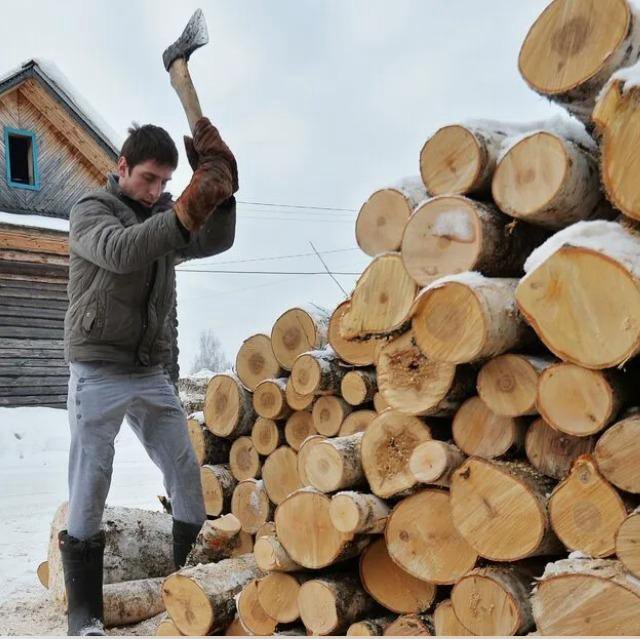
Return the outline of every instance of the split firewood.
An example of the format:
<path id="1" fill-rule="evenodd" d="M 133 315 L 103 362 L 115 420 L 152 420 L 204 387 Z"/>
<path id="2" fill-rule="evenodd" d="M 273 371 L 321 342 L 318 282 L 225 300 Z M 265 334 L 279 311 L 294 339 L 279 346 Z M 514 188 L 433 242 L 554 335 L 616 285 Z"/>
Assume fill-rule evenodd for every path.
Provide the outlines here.
<path id="1" fill-rule="evenodd" d="M 551 365 L 542 372 L 539 379 L 537 405 L 541 415 L 550 426 L 567 434 L 582 437 L 596 434 L 612 423 L 631 396 L 632 389 L 628 379 L 622 372 L 615 369 L 609 370 L 592 370 L 570 363 L 562 362 Z"/>
<path id="2" fill-rule="evenodd" d="M 498 355 L 509 350 L 525 347 L 534 341 L 534 335 L 517 308 L 514 293 L 519 280 L 511 278 L 488 278 L 476 273 L 464 273 L 438 280 L 422 291 L 415 301 L 412 311 L 412 330 L 417 345 L 428 359 L 456 364 L 463 364 Z"/>
<path id="3" fill-rule="evenodd" d="M 162 587 L 162 596 L 167 611 L 182 634 L 187 635 L 203 636 L 222 631 L 233 621 L 236 609 L 234 598 L 248 582 L 261 576 L 252 553 L 238 557 L 182 569 L 166 578 Z"/>
<path id="4" fill-rule="evenodd" d="M 204 406 L 204 414 L 206 425 L 212 433 L 221 437 L 235 438 L 242 435 L 249 435 L 256 417 L 253 407 L 251 395 L 242 385 L 238 377 L 231 373 L 217 374 L 211 379 L 207 387 Z"/>
<path id="5" fill-rule="evenodd" d="M 604 478 L 598 471 L 596 465 L 589 456 L 584 455 L 575 462 L 568 477 L 555 488 L 549 500 L 549 512 L 551 524 L 556 534 L 568 549 L 579 551 L 592 557 L 605 557 L 615 553 L 615 536 L 620 526 L 627 516 L 629 509 L 619 494 Z"/>
<path id="6" fill-rule="evenodd" d="M 541 357 L 519 354 L 509 353 L 494 357 L 484 364 L 478 374 L 477 383 L 478 394 L 483 401 L 495 414 L 513 417 L 537 414 L 536 400 L 540 374 L 556 360 L 548 357 Z"/>
<path id="7" fill-rule="evenodd" d="M 235 369 L 239 378 L 247 389 L 254 391 L 260 382 L 266 379 L 275 379 L 281 377 L 282 370 L 273 352 L 270 335 L 262 334 L 255 334 L 244 340 L 237 354 Z"/>
<path id="8" fill-rule="evenodd" d="M 200 472 L 201 481 L 206 513 L 211 516 L 218 516 L 229 511 L 233 492 L 237 484 L 237 480 L 231 473 L 228 465 L 206 465 L 201 467 Z"/>
<path id="9" fill-rule="evenodd" d="M 274 355 L 284 370 L 291 370 L 296 357 L 304 352 L 324 348 L 327 343 L 328 326 L 330 315 L 328 311 L 315 305 L 310 305 L 303 307 L 296 307 L 288 310 L 277 319 L 273 326 L 271 334 L 271 342 Z"/>
<path id="10" fill-rule="evenodd" d="M 408 573 L 392 560 L 388 553 L 384 539 L 380 538 L 375 541 L 363 551 L 360 557 L 360 579 L 364 588 L 370 596 L 386 609 L 399 614 L 404 614 L 421 612 L 430 608 L 436 596 L 436 588 L 435 584 L 418 579 Z"/>
<path id="11" fill-rule="evenodd" d="M 307 629 L 316 635 L 338 635 L 344 632 L 355 621 L 373 611 L 376 603 L 364 591 L 357 577 L 349 574 L 325 576 L 305 582 L 300 588 L 298 596 L 298 601 L 301 619 Z"/>
<path id="12" fill-rule="evenodd" d="M 487 461 L 480 458 L 470 458 L 453 473 L 450 490 L 452 518 L 456 529 L 482 557 L 495 561 L 508 562 L 539 555 L 556 554 L 562 550 L 562 546 L 553 531 L 547 509 L 548 496 L 554 483 L 526 463 Z M 508 531 L 508 534 L 496 534 L 497 530 Z"/>
<path id="13" fill-rule="evenodd" d="M 534 248 L 542 243 L 549 232 L 509 218 L 492 205 L 472 200 L 461 195 L 442 195 L 426 201 L 414 213 L 405 227 L 401 249 L 402 260 L 407 272 L 419 286 L 427 286 L 437 279 L 448 275 L 470 271 L 477 271 L 488 277 L 497 278 L 520 277 L 525 260 Z"/>
<path id="14" fill-rule="evenodd" d="M 266 491 L 262 480 L 248 479 L 238 483 L 233 492 L 231 502 L 231 512 L 240 522 L 242 530 L 250 534 L 256 533 L 263 524 L 272 519 L 273 515 L 273 505 L 270 501 Z"/>
<path id="15" fill-rule="evenodd" d="M 436 584 L 453 584 L 474 567 L 478 558 L 478 553 L 456 529 L 452 518 L 450 498 L 447 492 L 439 489 L 427 489 L 400 501 L 395 507 L 389 517 L 385 531 L 385 538 L 388 551 L 393 561 L 410 574 L 419 579 Z"/>
<path id="16" fill-rule="evenodd" d="M 547 565 L 532 594 L 533 613 L 538 631 L 544 635 L 581 635 L 585 636 L 608 635 L 640 635 L 640 589 L 637 579 L 624 570 L 624 566 L 619 561 L 584 558 L 578 559 L 568 558 Z"/>
<path id="17" fill-rule="evenodd" d="M 606 0 L 602 2 L 573 3 L 569 0 L 555 0 L 542 13 L 530 29 L 519 53 L 519 71 L 530 87 L 544 96 L 557 102 L 586 123 L 590 121 L 596 97 L 615 70 L 636 63 L 640 49 L 640 26 L 631 4 L 625 0 Z"/>

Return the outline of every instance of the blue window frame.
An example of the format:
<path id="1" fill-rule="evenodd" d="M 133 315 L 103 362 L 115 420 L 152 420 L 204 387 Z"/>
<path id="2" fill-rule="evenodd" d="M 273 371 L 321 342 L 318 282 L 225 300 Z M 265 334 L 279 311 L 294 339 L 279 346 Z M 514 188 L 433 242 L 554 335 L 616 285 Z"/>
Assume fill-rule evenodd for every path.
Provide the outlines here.
<path id="1" fill-rule="evenodd" d="M 40 190 L 40 181 L 38 161 L 38 149 L 36 137 L 34 131 L 4 127 L 4 137 L 6 172 L 7 183 L 10 187 L 31 190 Z"/>

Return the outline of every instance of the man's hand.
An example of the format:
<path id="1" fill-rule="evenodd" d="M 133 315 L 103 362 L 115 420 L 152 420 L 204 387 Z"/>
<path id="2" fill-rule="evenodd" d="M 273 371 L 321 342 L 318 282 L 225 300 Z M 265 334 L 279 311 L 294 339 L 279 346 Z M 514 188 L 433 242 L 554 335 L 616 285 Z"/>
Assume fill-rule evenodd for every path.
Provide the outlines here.
<path id="1" fill-rule="evenodd" d="M 208 217 L 221 202 L 229 198 L 238 188 L 237 164 L 233 155 L 220 136 L 218 131 L 207 118 L 202 118 L 195 123 L 193 140 L 185 136 L 185 146 L 190 164 L 194 169 L 194 174 L 190 183 L 175 203 L 175 211 L 181 223 L 190 231 L 197 231 Z"/>

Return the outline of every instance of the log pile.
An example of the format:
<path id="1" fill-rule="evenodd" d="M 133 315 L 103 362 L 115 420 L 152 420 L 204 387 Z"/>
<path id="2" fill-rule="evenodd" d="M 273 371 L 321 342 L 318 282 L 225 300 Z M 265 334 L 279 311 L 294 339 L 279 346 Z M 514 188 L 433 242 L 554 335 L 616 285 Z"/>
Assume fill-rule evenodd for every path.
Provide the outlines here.
<path id="1" fill-rule="evenodd" d="M 373 258 L 349 297 L 330 311 L 306 305 L 285 310 L 269 332 L 249 336 L 239 351 L 234 372 L 215 374 L 189 387 L 189 432 L 200 462 L 209 522 L 190 565 L 164 580 L 163 597 L 169 617 L 157 634 L 171 630 L 185 635 L 220 634 L 415 635 L 640 634 L 640 473 L 640 414 L 633 408 L 640 349 L 640 207 L 640 101 L 631 66 L 640 57 L 640 11 L 628 0 L 553 1 L 531 28 L 520 51 L 519 69 L 530 86 L 580 118 L 512 126 L 494 122 L 453 123 L 429 137 L 419 155 L 420 176 L 375 192 L 362 207 L 356 226 L 357 244 Z"/>

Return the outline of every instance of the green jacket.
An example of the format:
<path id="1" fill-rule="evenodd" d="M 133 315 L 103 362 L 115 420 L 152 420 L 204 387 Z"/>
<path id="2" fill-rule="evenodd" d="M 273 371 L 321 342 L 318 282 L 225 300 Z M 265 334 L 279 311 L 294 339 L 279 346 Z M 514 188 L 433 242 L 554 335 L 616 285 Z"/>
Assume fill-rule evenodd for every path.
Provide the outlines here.
<path id="1" fill-rule="evenodd" d="M 172 207 L 171 195 L 165 192 L 150 211 L 124 194 L 118 184 L 117 176 L 110 174 L 106 187 L 85 195 L 73 206 L 70 215 L 69 247 L 70 257 L 68 292 L 69 304 L 65 318 L 64 348 L 66 361 L 83 361 L 100 360 L 136 366 L 172 365 L 175 336 L 175 264 L 186 260 L 214 255 L 227 250 L 233 245 L 235 233 L 235 199 L 231 198 L 219 206 L 197 234 L 189 234 L 178 222 Z"/>

